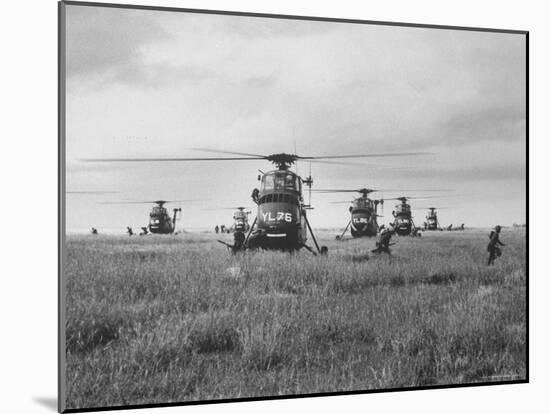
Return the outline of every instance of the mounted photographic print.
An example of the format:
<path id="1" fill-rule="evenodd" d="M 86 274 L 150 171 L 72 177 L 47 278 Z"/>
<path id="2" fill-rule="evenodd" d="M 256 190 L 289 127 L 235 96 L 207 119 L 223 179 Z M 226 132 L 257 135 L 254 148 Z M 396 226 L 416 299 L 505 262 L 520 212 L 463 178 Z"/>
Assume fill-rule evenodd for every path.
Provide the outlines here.
<path id="1" fill-rule="evenodd" d="M 59 3 L 60 246 L 59 411 L 142 407 L 528 382 L 527 260 L 527 84 L 528 32 L 486 29 L 72 2 Z"/>

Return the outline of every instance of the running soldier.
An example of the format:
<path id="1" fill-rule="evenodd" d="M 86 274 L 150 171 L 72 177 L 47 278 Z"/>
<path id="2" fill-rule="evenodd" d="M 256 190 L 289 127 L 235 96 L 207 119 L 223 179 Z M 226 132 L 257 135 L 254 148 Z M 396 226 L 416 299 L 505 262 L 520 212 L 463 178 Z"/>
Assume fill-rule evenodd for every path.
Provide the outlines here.
<path id="1" fill-rule="evenodd" d="M 501 226 L 497 225 L 494 230 L 489 235 L 490 240 L 487 249 L 488 253 L 489 251 L 488 266 L 493 265 L 496 258 L 501 256 L 502 253 L 500 248 L 496 245 L 505 246 L 499 239 L 499 235 L 501 230 Z"/>
<path id="2" fill-rule="evenodd" d="M 394 244 L 390 243 L 392 237 L 395 232 L 394 227 L 393 229 L 393 222 L 388 229 L 384 225 L 380 226 L 380 232 L 378 241 L 376 243 L 376 248 L 370 252 L 379 254 L 384 252 L 391 256 L 390 246 Z"/>
<path id="3" fill-rule="evenodd" d="M 246 250 L 245 249 L 245 243 L 246 237 L 244 233 L 240 231 L 238 231 L 234 233 L 234 244 L 232 245 L 221 240 L 218 240 L 219 243 L 223 244 L 229 248 L 231 252 L 235 255 L 237 252 Z"/>

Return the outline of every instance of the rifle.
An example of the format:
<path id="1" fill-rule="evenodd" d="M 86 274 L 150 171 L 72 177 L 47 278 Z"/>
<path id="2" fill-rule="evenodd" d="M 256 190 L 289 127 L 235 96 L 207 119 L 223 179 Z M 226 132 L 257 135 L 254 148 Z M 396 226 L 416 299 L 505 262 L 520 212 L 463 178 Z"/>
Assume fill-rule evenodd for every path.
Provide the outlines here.
<path id="1" fill-rule="evenodd" d="M 216 240 L 220 243 L 226 246 L 230 250 L 232 254 L 235 254 L 240 251 L 245 250 L 245 248 L 244 244 L 240 246 L 236 245 L 232 245 L 221 240 Z"/>
<path id="2" fill-rule="evenodd" d="M 234 245 L 232 245 L 221 240 L 216 240 L 220 243 L 224 245 L 233 250 L 234 249 Z"/>

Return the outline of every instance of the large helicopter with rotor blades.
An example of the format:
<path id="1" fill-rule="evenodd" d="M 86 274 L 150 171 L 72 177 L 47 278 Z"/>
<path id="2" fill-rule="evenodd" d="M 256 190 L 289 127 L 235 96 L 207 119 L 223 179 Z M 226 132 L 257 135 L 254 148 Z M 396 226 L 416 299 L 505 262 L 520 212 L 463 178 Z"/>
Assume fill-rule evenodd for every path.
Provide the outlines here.
<path id="1" fill-rule="evenodd" d="M 378 191 L 389 191 L 387 190 L 378 190 L 367 188 L 359 189 L 323 189 L 313 190 L 317 193 L 325 194 L 334 193 L 345 193 L 356 192 L 361 195 L 351 201 L 333 201 L 332 204 L 351 204 L 348 210 L 351 216 L 349 221 L 341 234 L 336 237 L 336 240 L 342 240 L 349 227 L 351 235 L 355 238 L 362 237 L 372 237 L 377 235 L 379 227 L 377 218 L 382 216 L 378 214 L 378 208 L 383 206 L 384 199 L 371 199 L 368 194 Z"/>
<path id="2" fill-rule="evenodd" d="M 206 162 L 260 160 L 265 160 L 274 164 L 276 169 L 262 173 L 258 177 L 260 188 L 252 190 L 252 198 L 257 207 L 257 214 L 242 244 L 242 249 L 270 249 L 288 251 L 295 251 L 305 248 L 314 254 L 325 254 L 329 251 L 326 246 L 319 246 L 307 216 L 307 210 L 312 209 L 311 204 L 305 204 L 303 196 L 303 185 L 311 187 L 313 180 L 311 176 L 303 178 L 289 168 L 298 161 L 304 161 L 314 163 L 342 164 L 341 159 L 380 157 L 392 157 L 426 155 L 430 153 L 422 152 L 361 154 L 312 156 L 302 156 L 294 154 L 281 153 L 268 155 L 255 154 L 199 148 L 195 150 L 224 154 L 237 155 L 237 157 L 192 157 L 170 158 L 92 158 L 81 160 L 88 162 L 127 162 L 132 163 L 149 162 Z M 309 231 L 317 252 L 306 244 Z"/>
<path id="3" fill-rule="evenodd" d="M 386 200 L 396 200 L 401 202 L 395 205 L 395 209 L 392 213 L 393 219 L 393 226 L 397 234 L 403 236 L 414 235 L 418 235 L 420 228 L 416 226 L 413 220 L 411 205 L 408 201 L 411 200 L 422 200 L 443 197 L 441 196 L 420 196 L 418 197 L 404 196 L 392 198 L 386 198 Z M 453 191 L 451 190 L 419 190 L 422 191 Z"/>
<path id="4" fill-rule="evenodd" d="M 149 219 L 148 224 L 145 228 L 150 232 L 154 234 L 174 234 L 176 231 L 176 223 L 178 216 L 182 211 L 181 207 L 175 208 L 172 209 L 173 216 L 171 217 L 168 211 L 164 206 L 167 203 L 180 203 L 189 201 L 191 200 L 152 200 L 150 201 L 125 201 L 103 202 L 99 204 L 154 204 L 149 214 Z"/>

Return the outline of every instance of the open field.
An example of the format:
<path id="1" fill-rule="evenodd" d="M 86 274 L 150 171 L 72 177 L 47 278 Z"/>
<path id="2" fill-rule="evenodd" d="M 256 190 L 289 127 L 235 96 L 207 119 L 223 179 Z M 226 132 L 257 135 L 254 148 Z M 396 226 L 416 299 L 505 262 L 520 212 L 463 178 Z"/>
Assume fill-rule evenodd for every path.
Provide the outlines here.
<path id="1" fill-rule="evenodd" d="M 504 229 L 500 238 L 507 245 L 494 267 L 486 267 L 488 233 L 479 231 L 425 233 L 421 239 L 397 238 L 391 260 L 385 255 L 364 259 L 364 253 L 374 247 L 374 238 L 338 242 L 333 239 L 336 232 L 320 232 L 318 236 L 329 248 L 329 257 L 314 257 L 305 251 L 292 255 L 278 252 L 258 252 L 232 257 L 213 234 L 183 234 L 163 237 L 73 236 L 67 237 L 67 322 L 67 408 L 325 392 L 521 379 L 526 376 L 526 250 L 524 229 Z"/>

